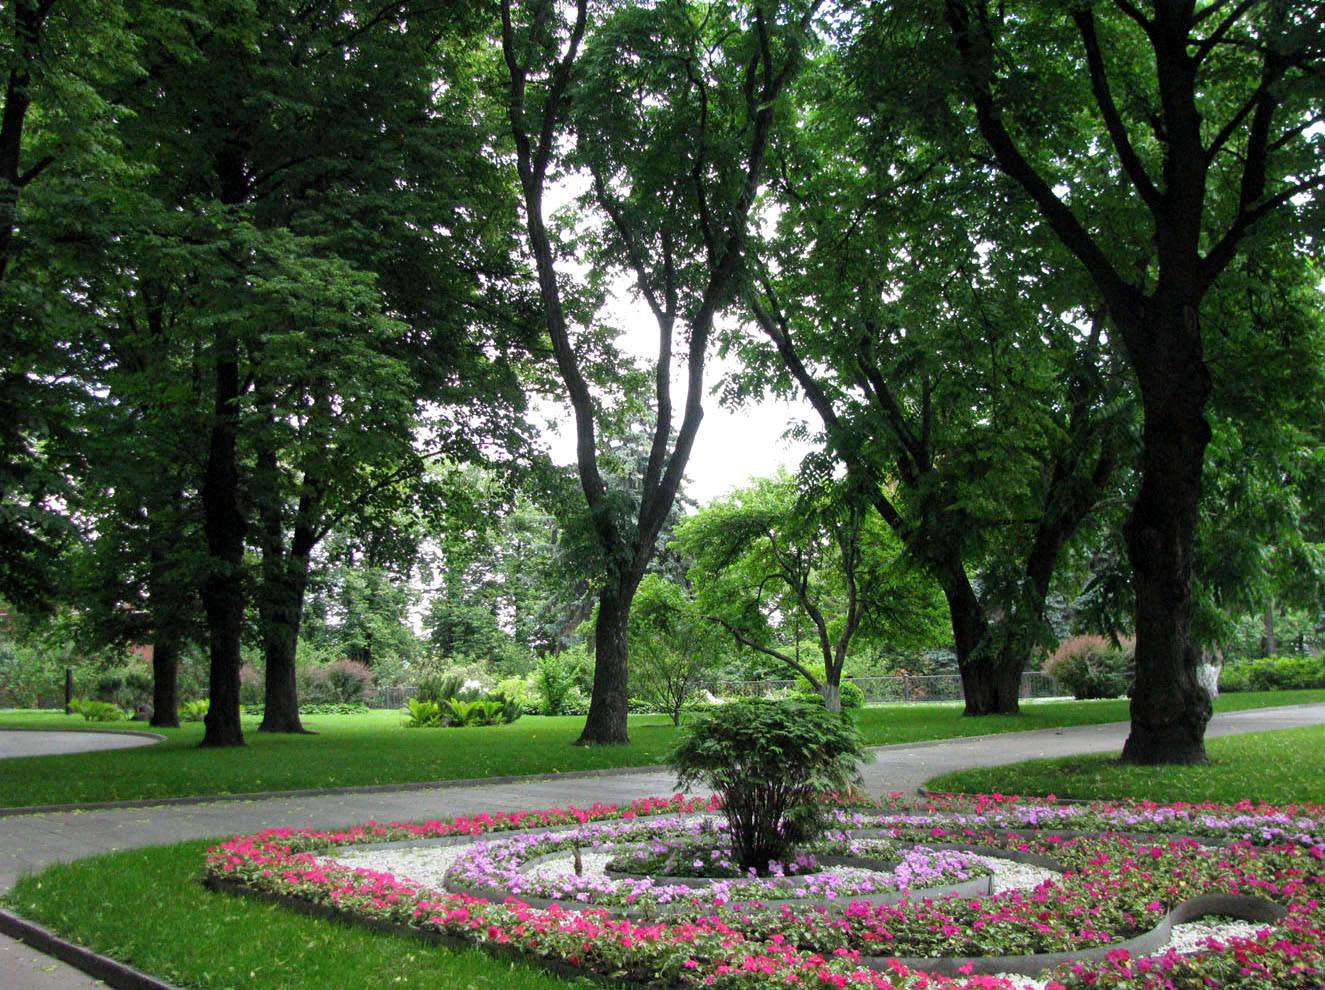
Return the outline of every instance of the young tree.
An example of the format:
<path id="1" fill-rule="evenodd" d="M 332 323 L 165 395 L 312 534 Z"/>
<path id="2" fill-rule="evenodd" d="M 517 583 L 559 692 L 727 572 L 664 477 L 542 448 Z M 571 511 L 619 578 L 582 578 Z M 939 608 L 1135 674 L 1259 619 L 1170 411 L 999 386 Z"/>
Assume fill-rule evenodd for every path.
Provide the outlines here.
<path id="1" fill-rule="evenodd" d="M 758 481 L 684 520 L 678 531 L 678 545 L 694 562 L 689 572 L 698 604 L 738 642 L 774 658 L 804 675 L 824 696 L 827 709 L 840 711 L 840 681 L 852 643 L 860 633 L 902 645 L 927 645 L 936 639 L 938 607 L 932 584 L 914 573 L 903 559 L 902 544 L 872 512 L 867 501 L 844 490 L 799 493 L 794 479 L 785 474 Z M 788 652 L 778 641 L 794 623 L 793 616 L 805 616 L 812 626 L 825 676 L 821 683 L 812 663 Z"/>
<path id="2" fill-rule="evenodd" d="M 672 0 L 656 5 L 626 3 L 610 7 L 591 26 L 588 0 L 578 0 L 573 9 L 545 0 L 502 0 L 502 39 L 508 75 L 508 104 L 529 238 L 557 369 L 574 412 L 578 471 L 600 557 L 594 688 L 581 744 L 627 743 L 628 631 L 630 605 L 655 549 L 655 541 L 675 498 L 702 414 L 704 372 L 714 321 L 735 290 L 780 99 L 799 67 L 818 0 L 788 4 L 709 4 Z M 600 263 L 629 277 L 658 324 L 658 348 L 652 376 L 655 425 L 636 512 L 626 515 L 612 497 L 599 465 L 600 404 L 587 381 L 590 354 L 571 332 L 575 320 L 557 264 L 558 249 L 543 217 L 550 176 L 569 166 L 587 175 L 601 239 Z M 671 367 L 678 348 L 684 351 L 686 394 L 679 425 L 674 422 Z"/>
<path id="3" fill-rule="evenodd" d="M 721 634 L 699 610 L 683 588 L 653 573 L 642 580 L 632 607 L 630 625 L 633 693 L 667 712 L 675 725 L 679 726 L 681 713 L 691 701 L 706 674 L 710 673 L 722 658 Z"/>

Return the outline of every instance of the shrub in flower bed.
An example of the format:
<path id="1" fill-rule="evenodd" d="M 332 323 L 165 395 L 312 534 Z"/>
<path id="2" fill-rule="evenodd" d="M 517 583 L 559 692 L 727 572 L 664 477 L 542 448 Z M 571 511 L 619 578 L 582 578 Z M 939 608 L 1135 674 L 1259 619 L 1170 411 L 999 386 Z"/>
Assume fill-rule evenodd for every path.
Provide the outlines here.
<path id="1" fill-rule="evenodd" d="M 712 804 L 677 797 L 636 802 L 629 810 L 609 806 L 387 826 L 374 823 L 340 833 L 282 829 L 234 839 L 208 853 L 208 878 L 338 909 L 360 918 L 400 925 L 436 938 L 460 939 L 656 986 L 737 988 L 832 987 L 880 990 L 1011 987 L 1012 983 L 987 975 L 945 977 L 919 971 L 891 957 L 994 956 L 1111 945 L 1129 934 L 1152 927 L 1180 900 L 1213 890 L 1262 897 L 1287 909 L 1285 921 L 1250 938 L 1211 939 L 1196 955 L 1137 959 L 1117 948 L 1099 960 L 1070 963 L 1050 973 L 1050 990 L 1252 987 L 1293 990 L 1322 985 L 1325 912 L 1320 897 L 1325 878 L 1325 808 L 1094 806 L 1068 813 L 1053 804 L 940 799 L 920 808 L 884 801 L 876 808 L 848 807 L 839 814 L 839 825 L 902 843 L 927 832 L 927 841 L 988 846 L 1056 859 L 1066 872 L 1033 888 L 974 898 L 947 898 L 877 906 L 849 900 L 839 909 L 798 907 L 756 908 L 715 905 L 658 921 L 632 920 L 598 909 L 533 908 L 512 895 L 497 903 L 457 893 L 445 894 L 384 873 L 348 867 L 316 855 L 338 845 L 461 836 L 568 823 L 607 822 L 713 808 Z M 1209 848 L 1179 835 L 1156 843 L 1135 835 L 1183 819 L 1227 843 Z M 1111 822 L 1113 833 L 1081 838 L 1052 833 L 1064 823 Z M 1291 840 L 1257 833 L 1256 824 L 1291 833 Z M 1243 823 L 1221 830 L 1215 822 L 1226 819 Z"/>
<path id="2" fill-rule="evenodd" d="M 797 845 L 814 838 L 824 828 L 822 795 L 847 790 L 859 781 L 858 765 L 864 757 L 859 734 L 849 716 L 799 702 L 752 698 L 736 701 L 697 716 L 668 758 L 682 788 L 701 782 L 721 796 L 735 858 L 743 872 L 752 868 L 760 875 L 768 875 L 770 861 L 784 861 Z"/>

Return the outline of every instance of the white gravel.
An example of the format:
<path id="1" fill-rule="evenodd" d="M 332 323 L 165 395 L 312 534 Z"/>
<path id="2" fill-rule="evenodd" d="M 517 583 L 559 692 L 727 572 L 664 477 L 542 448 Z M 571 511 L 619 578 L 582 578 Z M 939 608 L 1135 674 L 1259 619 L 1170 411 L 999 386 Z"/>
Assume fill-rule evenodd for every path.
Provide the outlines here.
<path id="1" fill-rule="evenodd" d="M 368 845 L 340 850 L 333 858 L 344 865 L 393 875 L 433 889 L 442 890 L 445 872 L 464 849 L 463 845 L 376 848 Z M 1237 922 L 1219 923 L 1199 921 L 1175 926 L 1171 941 L 1159 949 L 1161 953 L 1172 947 L 1180 953 L 1194 950 L 1203 946 L 1207 938 L 1251 937 L 1265 928 L 1264 924 Z M 994 892 L 1018 888 L 1031 888 L 1057 875 L 1051 871 L 1030 865 L 992 857 L 982 857 L 994 872 Z M 566 875 L 574 872 L 573 857 L 568 855 L 543 861 L 529 871 L 531 875 Z M 583 875 L 597 875 L 603 873 L 611 854 L 581 852 Z M 1014 974 L 997 974 L 1011 981 L 1014 986 L 1030 990 L 1045 990 L 1048 982 Z"/>

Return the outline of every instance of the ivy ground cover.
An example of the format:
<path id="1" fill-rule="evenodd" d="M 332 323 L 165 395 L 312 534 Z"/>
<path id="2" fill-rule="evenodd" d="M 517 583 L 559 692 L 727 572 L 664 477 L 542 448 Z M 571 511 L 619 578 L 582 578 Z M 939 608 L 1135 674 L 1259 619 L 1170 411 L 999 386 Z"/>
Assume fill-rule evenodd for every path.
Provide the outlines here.
<path id="1" fill-rule="evenodd" d="M 979 850 L 1054 863 L 1057 874 L 1031 888 L 977 896 L 907 897 L 887 904 L 843 894 L 839 904 L 753 903 L 714 896 L 676 912 L 632 917 L 574 892 L 544 908 L 514 894 L 479 897 L 337 862 L 333 850 L 376 843 L 518 839 L 525 850 L 545 841 L 529 830 L 569 825 L 591 842 L 592 822 L 623 830 L 639 818 L 657 833 L 669 816 L 713 809 L 712 803 L 677 797 L 646 800 L 624 809 L 611 805 L 417 823 L 369 824 L 343 832 L 277 830 L 236 838 L 209 851 L 208 880 L 226 889 L 268 894 L 449 942 L 468 942 L 608 978 L 664 987 L 771 988 L 775 987 L 992 988 L 1024 985 L 996 975 L 998 960 L 1038 953 L 1066 953 L 1069 958 L 1039 978 L 1049 989 L 1259 987 L 1306 990 L 1324 983 L 1321 942 L 1325 940 L 1325 808 L 1250 806 L 1073 805 L 994 798 L 936 800 L 917 806 L 893 798 L 875 804 L 844 806 L 838 813 L 838 840 Z M 1128 939 L 1155 928 L 1176 905 L 1213 892 L 1263 905 L 1279 920 L 1260 924 L 1245 936 L 1209 939 L 1193 953 L 1141 957 L 1122 946 Z M 499 856 L 480 854 L 469 862 L 488 863 L 494 877 L 503 874 Z"/>

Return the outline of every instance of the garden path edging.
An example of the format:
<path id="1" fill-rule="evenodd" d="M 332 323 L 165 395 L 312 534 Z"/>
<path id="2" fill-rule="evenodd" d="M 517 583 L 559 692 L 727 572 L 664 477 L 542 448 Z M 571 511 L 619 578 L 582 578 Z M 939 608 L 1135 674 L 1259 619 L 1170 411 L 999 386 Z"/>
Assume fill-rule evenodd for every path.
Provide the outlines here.
<path id="1" fill-rule="evenodd" d="M 0 908 L 0 933 L 25 944 L 35 950 L 69 965 L 105 983 L 116 990 L 177 990 L 172 986 L 78 944 L 63 939 L 44 927 Z"/>
<path id="2" fill-rule="evenodd" d="M 1105 960 L 1111 952 L 1125 951 L 1134 957 L 1152 957 L 1171 937 L 1171 927 L 1209 915 L 1225 915 L 1244 921 L 1276 923 L 1288 915 L 1287 909 L 1271 901 L 1246 895 L 1214 893 L 1201 895 L 1175 905 L 1154 929 L 1124 941 L 1071 952 L 1047 953 L 1017 956 L 935 957 L 905 957 L 861 956 L 860 964 L 877 971 L 888 971 L 890 961 L 895 960 L 908 968 L 954 978 L 966 975 L 982 975 L 998 973 L 1013 973 L 1024 976 L 1035 976 L 1062 963 L 1071 961 L 1094 962 Z"/>

